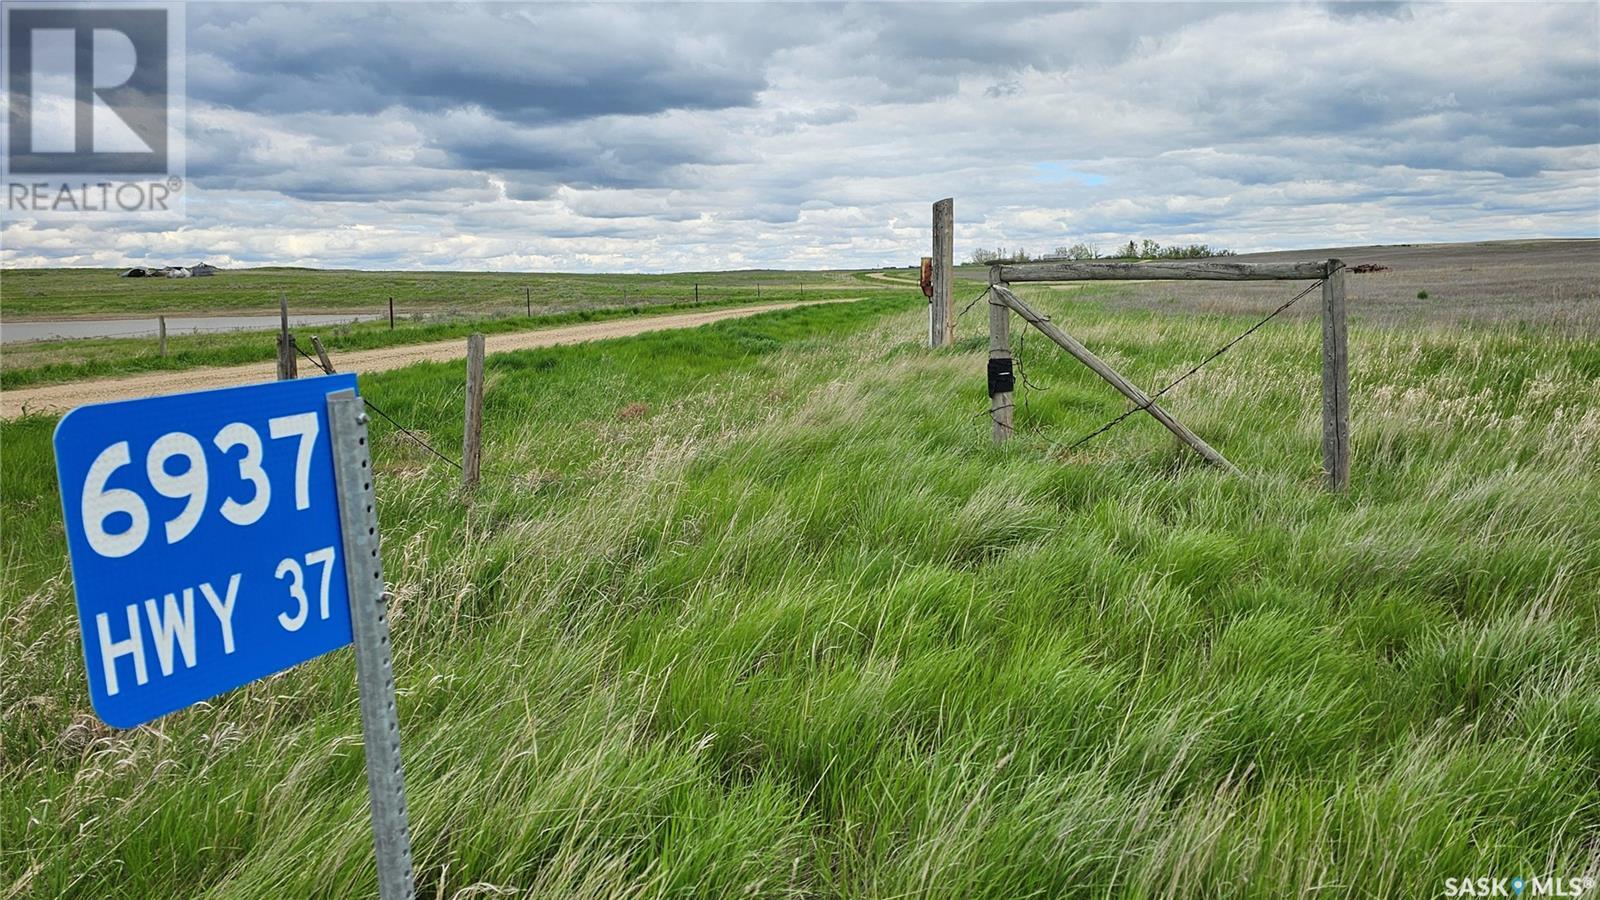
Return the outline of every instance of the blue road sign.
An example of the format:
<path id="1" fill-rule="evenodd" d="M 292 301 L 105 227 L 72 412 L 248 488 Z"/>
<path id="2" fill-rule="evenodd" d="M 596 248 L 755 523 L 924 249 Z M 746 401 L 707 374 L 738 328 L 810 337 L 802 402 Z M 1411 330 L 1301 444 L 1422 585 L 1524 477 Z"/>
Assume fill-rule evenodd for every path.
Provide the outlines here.
<path id="1" fill-rule="evenodd" d="M 53 439 L 92 705 L 109 725 L 129 728 L 351 643 L 352 633 L 327 407 L 327 394 L 357 388 L 354 374 L 329 376 L 78 407 L 61 419 Z"/>

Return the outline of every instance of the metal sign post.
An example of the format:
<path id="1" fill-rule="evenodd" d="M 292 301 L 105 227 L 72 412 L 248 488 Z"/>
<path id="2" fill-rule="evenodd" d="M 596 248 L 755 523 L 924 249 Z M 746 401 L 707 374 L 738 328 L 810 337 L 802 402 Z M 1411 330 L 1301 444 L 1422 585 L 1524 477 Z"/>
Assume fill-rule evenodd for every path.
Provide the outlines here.
<path id="1" fill-rule="evenodd" d="M 381 900 L 410 900 L 414 894 L 409 828 L 400 751 L 399 726 L 372 479 L 367 422 L 362 400 L 351 390 L 328 395 L 327 408 L 343 542 L 357 672 L 380 894 Z"/>
<path id="2" fill-rule="evenodd" d="M 78 407 L 62 418 L 54 433 L 54 449 L 91 701 L 102 721 L 129 729 L 354 642 L 381 899 L 408 900 L 414 893 L 392 665 L 366 420 L 354 375 L 344 374 Z"/>

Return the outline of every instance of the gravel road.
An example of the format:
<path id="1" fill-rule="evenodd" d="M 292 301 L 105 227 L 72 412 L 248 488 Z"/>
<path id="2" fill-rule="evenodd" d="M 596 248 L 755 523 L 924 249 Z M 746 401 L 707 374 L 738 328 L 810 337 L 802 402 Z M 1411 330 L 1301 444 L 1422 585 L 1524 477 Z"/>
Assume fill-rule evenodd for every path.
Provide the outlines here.
<path id="1" fill-rule="evenodd" d="M 60 412 L 80 405 L 162 394 L 201 390 L 271 380 L 276 374 L 275 362 L 267 361 L 236 366 L 200 368 L 21 388 L 0 392 L 0 417 L 11 419 L 28 412 Z M 532 331 L 490 335 L 485 340 L 488 354 L 629 336 L 657 330 L 689 328 L 733 318 L 821 303 L 852 302 L 854 298 L 843 300 L 781 303 L 727 308 L 703 312 L 636 317 Z M 332 362 L 339 371 L 369 373 L 399 368 L 426 361 L 447 361 L 465 357 L 465 339 L 450 340 L 336 354 Z M 316 367 L 302 357 L 300 371 Z"/>

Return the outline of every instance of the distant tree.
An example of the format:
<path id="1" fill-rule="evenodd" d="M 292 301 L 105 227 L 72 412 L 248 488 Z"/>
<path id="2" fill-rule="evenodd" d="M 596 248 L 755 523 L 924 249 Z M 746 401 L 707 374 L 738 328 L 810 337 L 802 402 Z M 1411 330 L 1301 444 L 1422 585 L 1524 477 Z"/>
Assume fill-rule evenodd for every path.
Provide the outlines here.
<path id="1" fill-rule="evenodd" d="M 1022 262 L 1029 262 L 1032 258 L 1024 247 L 1009 251 L 1004 247 L 990 249 L 982 248 L 974 250 L 970 255 L 969 260 L 972 264 L 989 265 L 997 263 Z"/>
<path id="2" fill-rule="evenodd" d="M 1158 258 L 1179 259 L 1192 259 L 1231 255 L 1231 251 L 1223 249 L 1214 250 L 1205 244 L 1191 244 L 1186 246 L 1173 246 L 1163 247 Z"/>
<path id="3" fill-rule="evenodd" d="M 1214 249 L 1206 244 L 1174 245 L 1164 246 L 1151 239 L 1143 239 L 1139 241 L 1131 240 L 1117 249 L 1115 258 L 1140 260 L 1155 259 L 1192 259 L 1233 255 L 1232 251 L 1224 249 Z"/>
<path id="4" fill-rule="evenodd" d="M 1053 253 L 1054 257 L 1076 260 L 1090 260 L 1099 258 L 1098 247 L 1080 241 L 1069 246 L 1057 247 Z"/>
<path id="5" fill-rule="evenodd" d="M 1097 246 L 1080 242 L 1070 245 L 1057 247 L 1050 253 L 1037 257 L 1027 251 L 1025 247 L 1010 249 L 999 247 L 991 249 L 983 248 L 972 250 L 969 260 L 972 264 L 987 265 L 998 263 L 1023 263 L 1044 259 L 1060 259 L 1089 260 L 1103 258 Z M 1130 258 L 1137 258 L 1138 247 L 1131 241 L 1127 248 L 1122 248 Z"/>

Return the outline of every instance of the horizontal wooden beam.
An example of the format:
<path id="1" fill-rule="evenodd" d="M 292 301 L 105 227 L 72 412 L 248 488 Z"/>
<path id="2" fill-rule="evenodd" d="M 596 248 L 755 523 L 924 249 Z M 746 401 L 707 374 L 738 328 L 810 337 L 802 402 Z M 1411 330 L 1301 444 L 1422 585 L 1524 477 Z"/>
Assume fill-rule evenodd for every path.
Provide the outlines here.
<path id="1" fill-rule="evenodd" d="M 1239 470 L 1218 452 L 1197 435 L 1173 417 L 1142 390 L 1127 380 L 1075 339 L 1033 309 L 1002 284 L 991 285 L 991 290 L 1006 305 L 1110 384 L 1127 398 L 1154 418 L 1207 461 L 1227 471 L 1237 474 Z"/>
<path id="2" fill-rule="evenodd" d="M 1328 270 L 1327 262 L 1275 262 L 1253 263 L 1213 260 L 1128 262 L 1073 261 L 997 265 L 991 268 L 991 281 L 1010 283 L 1027 282 L 1138 280 L 1209 280 L 1232 281 L 1265 280 L 1307 280 L 1324 278 Z"/>

